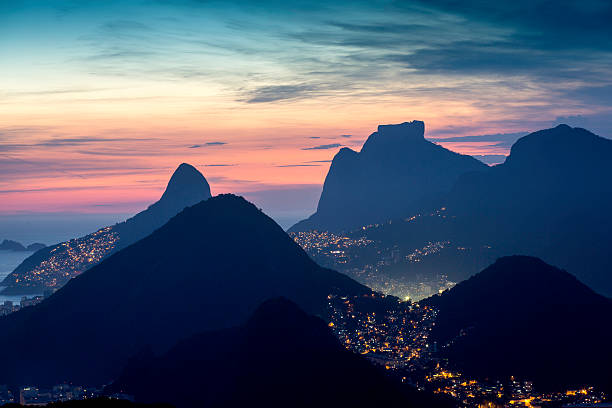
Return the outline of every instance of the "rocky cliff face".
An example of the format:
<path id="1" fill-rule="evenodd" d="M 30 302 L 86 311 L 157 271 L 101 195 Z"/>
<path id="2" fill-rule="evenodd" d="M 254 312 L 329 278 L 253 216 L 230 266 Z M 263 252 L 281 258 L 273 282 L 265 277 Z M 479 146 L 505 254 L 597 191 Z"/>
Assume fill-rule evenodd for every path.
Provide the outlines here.
<path id="1" fill-rule="evenodd" d="M 392 218 L 410 215 L 438 196 L 449 191 L 460 175 L 465 173 L 485 169 L 486 165 L 471 157 L 455 153 L 424 139 L 424 123 L 418 120 L 395 125 L 381 125 L 376 132 L 371 134 L 359 153 L 347 148 L 342 148 L 334 158 L 327 176 L 316 213 L 292 227 L 290 231 L 301 231 L 315 229 L 332 230 L 336 231 L 355 228 L 368 224 L 387 220 Z"/>

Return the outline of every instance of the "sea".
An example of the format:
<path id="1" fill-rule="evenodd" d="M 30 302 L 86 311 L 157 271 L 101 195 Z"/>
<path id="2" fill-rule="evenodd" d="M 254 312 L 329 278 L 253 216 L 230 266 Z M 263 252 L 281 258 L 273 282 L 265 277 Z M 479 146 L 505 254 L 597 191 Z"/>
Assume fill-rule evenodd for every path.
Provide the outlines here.
<path id="1" fill-rule="evenodd" d="M 25 259 L 33 253 L 31 252 L 24 252 L 4 251 L 0 251 L 0 282 L 9 274 Z M 0 294 L 0 303 L 4 303 L 5 301 L 10 300 L 14 302 L 19 302 L 22 296 L 7 296 Z M 0 285 L 0 290 L 3 289 Z"/>

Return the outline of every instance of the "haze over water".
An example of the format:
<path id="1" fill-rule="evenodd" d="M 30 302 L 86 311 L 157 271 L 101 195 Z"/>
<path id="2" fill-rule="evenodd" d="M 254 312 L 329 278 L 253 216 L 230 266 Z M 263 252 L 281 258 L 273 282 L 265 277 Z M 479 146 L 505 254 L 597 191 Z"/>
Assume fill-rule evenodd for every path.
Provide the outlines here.
<path id="1" fill-rule="evenodd" d="M 11 272 L 25 259 L 33 253 L 31 252 L 24 252 L 4 251 L 0 251 L 0 282 Z M 22 296 L 6 296 L 0 294 L 0 303 L 3 303 L 8 300 L 16 302 L 20 300 Z M 2 287 L 0 285 L 0 290 Z"/>

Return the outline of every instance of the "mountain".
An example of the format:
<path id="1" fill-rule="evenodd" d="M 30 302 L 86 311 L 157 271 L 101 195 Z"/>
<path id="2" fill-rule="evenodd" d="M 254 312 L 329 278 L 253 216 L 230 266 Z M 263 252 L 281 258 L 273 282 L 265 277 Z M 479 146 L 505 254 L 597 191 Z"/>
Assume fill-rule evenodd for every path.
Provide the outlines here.
<path id="1" fill-rule="evenodd" d="M 266 299 L 278 296 L 288 297 L 310 314 L 325 314 L 328 294 L 360 295 L 370 293 L 369 289 L 337 272 L 319 267 L 271 218 L 242 198 L 231 195 L 220 195 L 187 208 L 149 236 L 114 254 L 70 281 L 66 285 L 40 304 L 0 318 L 0 348 L 3 352 L 0 383 L 56 384 L 59 380 L 85 384 L 103 384 L 116 377 L 128 358 L 147 345 L 156 351 L 163 351 L 180 340 L 201 331 L 235 326 L 242 322 Z"/>
<path id="2" fill-rule="evenodd" d="M 110 388 L 110 392 L 121 391 L 135 396 L 138 402 L 167 402 L 179 408 L 263 406 L 270 407 L 305 406 L 329 407 L 348 406 L 441 406 L 441 402 L 393 381 L 360 356 L 345 349 L 321 319 L 304 313 L 296 304 L 282 297 L 265 301 L 244 324 L 239 327 L 197 334 L 181 342 L 164 355 L 157 357 L 150 355 L 132 359 L 121 376 Z"/>
<path id="3" fill-rule="evenodd" d="M 27 248 L 22 244 L 16 241 L 4 239 L 0 244 L 0 250 L 11 251 L 16 251 L 18 252 L 27 251 Z"/>
<path id="4" fill-rule="evenodd" d="M 560 125 L 554 128 L 536 132 L 519 139 L 512 147 L 510 155 L 504 163 L 480 173 L 466 175 L 461 178 L 446 201 L 446 207 L 455 220 L 453 230 L 468 244 L 487 243 L 508 253 L 522 253 L 536 256 L 570 271 L 586 284 L 606 295 L 612 295 L 612 258 L 609 251 L 611 242 L 612 216 L 612 141 L 595 135 L 587 130 Z"/>
<path id="5" fill-rule="evenodd" d="M 27 247 L 19 242 L 5 239 L 0 244 L 0 250 L 10 251 L 23 252 L 32 252 L 37 251 L 46 247 L 46 245 L 41 243 L 33 243 L 27 246 Z"/>
<path id="6" fill-rule="evenodd" d="M 612 390 L 612 379 L 608 374 L 612 361 L 612 300 L 599 295 L 568 273 L 533 257 L 513 256 L 501 258 L 481 272 L 440 295 L 433 296 L 423 302 L 438 307 L 438 316 L 431 335 L 442 346 L 442 354 L 464 372 L 480 377 L 499 378 L 515 377 L 534 381 L 536 386 L 545 388 L 574 387 L 596 385 L 608 393 Z"/>
<path id="7" fill-rule="evenodd" d="M 376 242 L 367 248 L 373 254 L 390 259 L 389 265 L 379 267 L 356 246 L 347 257 L 356 261 L 368 260 L 368 264 L 345 263 L 345 269 L 340 265 L 324 264 L 337 270 L 364 270 L 370 265 L 375 265 L 381 281 L 419 275 L 429 277 L 433 274 L 445 274 L 454 282 L 468 278 L 501 256 L 516 253 L 535 256 L 569 271 L 594 290 L 607 296 L 612 296 L 612 258 L 610 254 L 612 219 L 612 141 L 595 135 L 587 130 L 561 125 L 554 128 L 538 131 L 522 137 L 512 146 L 510 154 L 503 164 L 462 175 L 446 195 L 440 199 L 438 205 L 406 219 L 398 219 L 362 230 L 354 231 L 350 236 L 355 241 L 365 240 Z M 436 242 L 445 248 L 436 252 L 423 250 Z M 417 262 L 408 261 L 414 252 L 419 254 Z"/>
<path id="8" fill-rule="evenodd" d="M 40 243 L 36 242 L 38 243 L 33 243 L 29 245 L 26 247 L 27 251 L 31 251 L 34 252 L 42 249 L 46 247 L 46 245 L 42 243 Z"/>
<path id="9" fill-rule="evenodd" d="M 193 166 L 183 163 L 174 172 L 161 199 L 133 217 L 121 223 L 101 229 L 86 236 L 41 249 L 23 261 L 0 285 L 5 287 L 3 294 L 34 294 L 41 293 L 46 289 L 56 289 L 64 285 L 69 279 L 73 278 L 109 255 L 145 237 L 164 224 L 172 217 L 185 208 L 211 197 L 210 188 L 204 176 Z"/>
<path id="10" fill-rule="evenodd" d="M 289 231 L 323 230 L 338 231 L 351 229 L 393 218 L 411 215 L 430 200 L 448 192 L 460 175 L 468 172 L 486 169 L 486 165 L 472 157 L 452 152 L 424 139 L 424 124 L 421 120 L 394 125 L 380 125 L 378 131 L 371 134 L 359 153 L 347 148 L 342 148 L 334 158 L 326 178 L 316 213 L 293 226 Z"/>

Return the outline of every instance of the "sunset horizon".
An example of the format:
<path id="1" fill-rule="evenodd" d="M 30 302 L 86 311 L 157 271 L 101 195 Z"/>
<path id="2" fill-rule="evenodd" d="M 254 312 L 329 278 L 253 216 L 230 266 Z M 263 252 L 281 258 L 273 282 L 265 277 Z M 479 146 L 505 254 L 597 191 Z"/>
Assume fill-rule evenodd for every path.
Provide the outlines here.
<path id="1" fill-rule="evenodd" d="M 0 121 L 0 215 L 20 212 L 133 213 L 155 200 L 163 190 L 166 177 L 180 162 L 189 162 L 204 172 L 216 193 L 233 192 L 246 195 L 273 213 L 284 210 L 268 204 L 279 199 L 278 190 L 300 191 L 310 202 L 298 211 L 313 210 L 332 156 L 343 146 L 357 150 L 378 125 L 420 120 L 426 122 L 426 136 L 454 151 L 474 155 L 507 155 L 511 144 L 502 134 L 525 134 L 561 123 L 588 128 L 605 137 L 612 136 L 606 92 L 610 85 L 603 75 L 608 70 L 606 45 L 591 41 L 591 35 L 570 38 L 573 30 L 527 16 L 499 20 L 513 8 L 479 10 L 454 8 L 441 3 L 366 2 L 354 4 L 348 13 L 344 4 L 251 2 L 216 4 L 193 1 L 165 2 L 76 2 L 65 0 L 21 1 L 1 5 L 0 47 L 7 63 L 1 65 L 3 112 Z M 598 15 L 596 7 L 577 14 L 574 23 L 581 25 Z M 471 137 L 462 143 L 458 137 L 488 135 L 480 142 Z M 593 24 L 592 35 L 606 29 Z M 454 51 L 464 48 L 466 54 L 459 58 Z M 593 52 L 603 58 L 593 61 Z"/>

